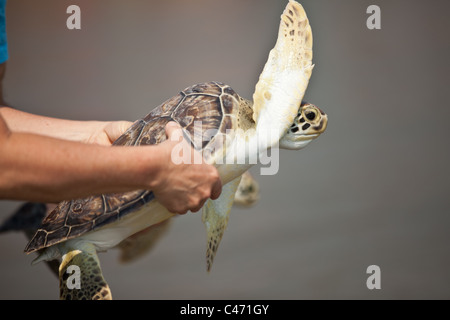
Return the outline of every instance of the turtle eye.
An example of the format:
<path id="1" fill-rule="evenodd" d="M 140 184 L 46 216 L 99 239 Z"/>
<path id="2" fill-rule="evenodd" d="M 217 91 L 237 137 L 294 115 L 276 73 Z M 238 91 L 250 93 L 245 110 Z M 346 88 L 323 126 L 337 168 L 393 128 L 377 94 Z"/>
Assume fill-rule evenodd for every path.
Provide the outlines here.
<path id="1" fill-rule="evenodd" d="M 317 116 L 317 112 L 316 112 L 312 110 L 309 110 L 305 112 L 305 116 L 308 120 L 313 121 L 315 120 Z"/>
<path id="2" fill-rule="evenodd" d="M 311 123 L 315 123 L 319 121 L 321 117 L 320 114 L 319 110 L 314 106 L 313 105 L 309 105 L 302 112 L 305 119 L 307 121 Z"/>

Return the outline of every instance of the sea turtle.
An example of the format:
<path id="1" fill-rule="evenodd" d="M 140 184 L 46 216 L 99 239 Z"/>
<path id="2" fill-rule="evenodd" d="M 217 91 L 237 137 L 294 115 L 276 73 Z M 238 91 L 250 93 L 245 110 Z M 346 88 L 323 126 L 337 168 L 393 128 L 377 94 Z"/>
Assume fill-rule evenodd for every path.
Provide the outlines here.
<path id="1" fill-rule="evenodd" d="M 277 41 L 260 76 L 253 95 L 253 102 L 240 97 L 230 86 L 219 82 L 207 82 L 188 87 L 153 110 L 145 117 L 135 122 L 114 144 L 129 146 L 160 143 L 166 139 L 164 128 L 169 121 L 177 121 L 181 126 L 184 137 L 194 148 L 202 153 L 207 162 L 217 167 L 223 184 L 221 196 L 215 200 L 209 199 L 202 208 L 202 219 L 207 231 L 207 246 L 206 251 L 207 267 L 209 271 L 227 223 L 234 196 L 242 175 L 254 164 L 248 159 L 255 159 L 262 153 L 276 146 L 288 149 L 301 149 L 323 132 L 327 125 L 327 116 L 316 106 L 302 101 L 312 70 L 312 37 L 310 25 L 303 7 L 295 1 L 290 0 L 282 14 Z M 174 216 L 158 202 L 150 190 L 137 190 L 132 192 L 102 195 L 62 202 L 46 218 L 24 250 L 28 253 L 40 250 L 41 254 L 35 261 L 59 259 L 60 295 L 61 299 L 111 299 L 111 292 L 102 275 L 97 252 L 109 249 L 145 229 L 158 224 Z M 80 271 L 81 287 L 73 289 L 67 281 L 75 266 Z"/>

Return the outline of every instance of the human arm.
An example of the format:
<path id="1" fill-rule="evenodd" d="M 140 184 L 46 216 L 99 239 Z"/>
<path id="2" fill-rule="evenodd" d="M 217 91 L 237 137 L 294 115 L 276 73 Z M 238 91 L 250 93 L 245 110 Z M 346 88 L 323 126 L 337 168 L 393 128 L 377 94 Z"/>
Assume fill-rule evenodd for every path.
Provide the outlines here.
<path id="1" fill-rule="evenodd" d="M 111 145 L 132 123 L 128 121 L 78 121 L 54 118 L 33 114 L 7 107 L 0 107 L 0 116 L 2 116 L 8 127 L 13 132 L 21 132 L 37 134 L 65 140 L 75 141 L 89 143 L 95 143 L 105 145 Z"/>
<path id="2" fill-rule="evenodd" d="M 158 200 L 171 211 L 177 213 L 184 213 L 188 210 L 197 211 L 209 197 L 217 198 L 221 191 L 221 183 L 216 169 L 208 164 L 176 165 L 171 161 L 171 151 L 177 142 L 169 140 L 157 146 L 127 147 L 109 147 L 64 140 L 28 132 L 12 131 L 0 113 L 0 198 L 5 199 L 57 202 L 62 200 L 83 197 L 94 194 L 129 191 L 139 189 L 153 190 Z M 16 123 L 10 118 L 7 123 Z M 28 126 L 30 132 L 33 127 Z M 43 129 L 47 133 L 52 131 Z"/>

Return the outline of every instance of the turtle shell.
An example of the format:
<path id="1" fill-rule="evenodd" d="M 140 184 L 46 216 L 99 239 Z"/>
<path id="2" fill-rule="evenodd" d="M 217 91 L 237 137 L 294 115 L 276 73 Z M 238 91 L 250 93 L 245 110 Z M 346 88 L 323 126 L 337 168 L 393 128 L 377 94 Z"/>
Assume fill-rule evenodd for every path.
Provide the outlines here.
<path id="1" fill-rule="evenodd" d="M 202 150 L 211 152 L 219 152 L 220 148 L 217 143 L 222 139 L 226 140 L 226 135 L 230 136 L 234 130 L 226 131 L 236 127 L 236 117 L 239 107 L 239 96 L 227 85 L 217 82 L 210 82 L 190 86 L 151 111 L 146 117 L 137 121 L 121 136 L 112 144 L 116 146 L 133 146 L 158 144 L 166 140 L 165 125 L 170 121 L 174 121 L 180 124 L 186 138 L 196 150 Z M 55 209 L 44 218 L 41 225 L 25 248 L 25 252 L 29 253 L 79 236 L 105 226 L 138 209 L 154 199 L 154 194 L 149 190 L 137 190 L 132 192 L 94 195 L 86 198 L 61 202 Z"/>

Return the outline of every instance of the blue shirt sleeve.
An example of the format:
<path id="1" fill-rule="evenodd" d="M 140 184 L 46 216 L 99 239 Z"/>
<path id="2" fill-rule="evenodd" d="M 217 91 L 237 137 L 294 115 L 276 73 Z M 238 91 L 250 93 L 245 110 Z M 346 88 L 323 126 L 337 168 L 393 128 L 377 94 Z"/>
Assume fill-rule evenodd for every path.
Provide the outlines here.
<path id="1" fill-rule="evenodd" d="M 8 52 L 7 38 L 6 29 L 6 19 L 5 14 L 6 0 L 0 0 L 0 63 L 3 63 L 7 61 L 9 57 Z"/>

